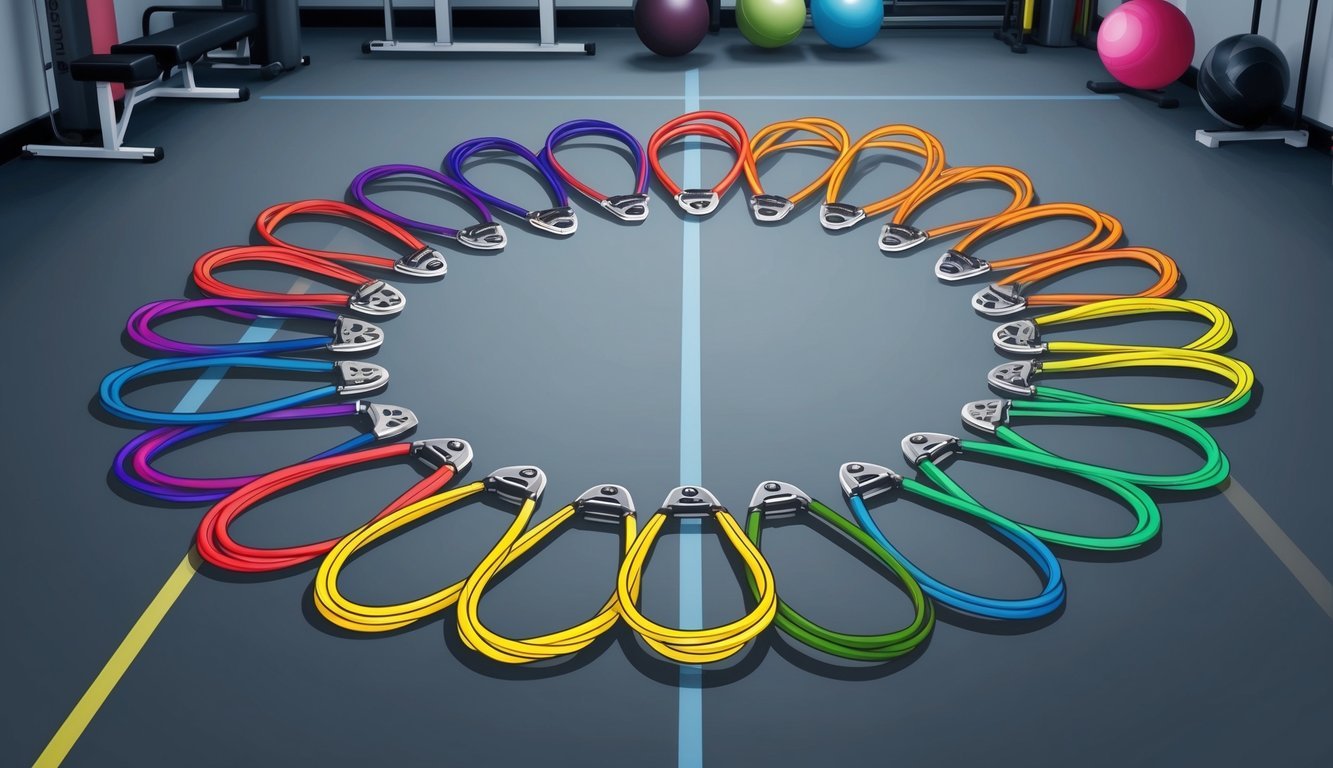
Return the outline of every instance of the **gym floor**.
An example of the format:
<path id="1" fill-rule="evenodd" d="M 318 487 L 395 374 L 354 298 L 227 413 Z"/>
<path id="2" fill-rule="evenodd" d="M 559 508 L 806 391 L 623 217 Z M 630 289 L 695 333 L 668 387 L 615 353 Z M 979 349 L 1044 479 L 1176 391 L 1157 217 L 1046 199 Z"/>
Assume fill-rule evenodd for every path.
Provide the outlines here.
<path id="1" fill-rule="evenodd" d="M 0 166 L 0 227 L 6 234 L 7 413 L 14 441 L 3 463 L 8 533 L 0 541 L 0 580 L 11 585 L 0 649 L 9 660 L 0 730 L 5 764 L 30 764 L 56 736 L 72 746 L 64 765 L 850 765 L 881 761 L 907 766 L 1329 765 L 1333 760 L 1333 594 L 1333 524 L 1322 482 L 1330 423 L 1327 292 L 1333 284 L 1333 193 L 1326 159 L 1274 143 L 1202 148 L 1192 132 L 1213 123 L 1186 89 L 1179 110 L 1086 92 L 1083 81 L 1105 75 L 1092 51 L 1034 49 L 1017 57 L 983 31 L 890 31 L 864 50 L 832 52 L 809 32 L 793 47 L 760 53 L 729 29 L 678 61 L 650 56 L 628 30 L 562 30 L 562 39 L 596 41 L 596 57 L 372 58 L 358 52 L 374 30 L 306 30 L 312 66 L 267 83 L 219 71 L 200 80 L 251 86 L 249 103 L 151 102 L 134 116 L 129 143 L 166 147 L 159 165 L 30 159 Z M 274 201 L 342 196 L 355 173 L 380 162 L 437 166 L 446 149 L 469 136 L 504 135 L 537 147 L 554 124 L 587 116 L 615 121 L 643 140 L 665 119 L 698 107 L 728 110 L 752 129 L 794 115 L 826 114 L 858 134 L 882 123 L 909 122 L 940 136 L 952 164 L 1002 163 L 1028 171 L 1043 201 L 1081 201 L 1122 218 L 1130 240 L 1174 255 L 1189 282 L 1182 293 L 1225 306 L 1239 329 L 1232 353 L 1254 365 L 1263 389 L 1245 413 L 1211 428 L 1234 465 L 1228 489 L 1161 498 L 1165 529 L 1157 545 L 1120 557 L 1064 556 L 1069 603 L 1053 620 L 996 627 L 945 613 L 927 648 L 891 665 L 845 665 L 809 653 L 772 630 L 728 665 L 700 673 L 656 660 L 625 629 L 555 666 L 516 669 L 493 664 L 460 646 L 451 614 L 387 636 L 352 636 L 328 626 L 311 608 L 312 567 L 252 578 L 182 563 L 202 509 L 150 504 L 119 489 L 107 471 L 113 452 L 136 432 L 99 414 L 95 388 L 103 373 L 138 359 L 122 322 L 140 303 L 190 294 L 189 265 L 206 249 L 254 240 L 253 217 Z M 898 258 L 878 253 L 875 222 L 828 237 L 809 206 L 782 226 L 756 227 L 737 192 L 707 221 L 686 223 L 657 188 L 648 222 L 627 227 L 577 199 L 582 230 L 567 241 L 541 236 L 508 219 L 509 248 L 495 255 L 449 249 L 450 273 L 438 283 L 395 280 L 410 299 L 374 360 L 392 371 L 390 389 L 369 399 L 412 407 L 423 422 L 416 437 L 465 436 L 477 450 L 471 478 L 507 464 L 536 463 L 550 475 L 543 515 L 600 482 L 626 484 L 644 515 L 691 471 L 693 408 L 700 408 L 701 482 L 740 515 L 759 481 L 780 478 L 841 509 L 836 466 L 857 458 L 904 469 L 897 443 L 911 430 L 961 432 L 960 404 L 988 395 L 983 374 L 1001 361 L 964 288 L 939 284 L 930 273 L 940 242 Z M 888 582 L 814 527 L 785 524 L 764 537 L 783 597 L 814 620 L 852 632 L 899 626 L 910 606 Z M 593 612 L 612 588 L 616 537 L 590 528 L 566 532 L 487 595 L 482 615 L 498 630 L 520 635 L 565 626 Z M 511 518 L 510 509 L 478 503 L 435 519 L 370 551 L 348 571 L 347 590 L 363 601 L 411 598 L 461 577 Z M 976 528 L 903 499 L 874 510 L 886 533 L 927 570 L 961 587 L 1007 597 L 1029 594 L 1037 579 L 1023 561 Z M 315 540 L 352 529 L 417 475 L 403 466 L 353 474 L 273 501 L 238 522 L 237 538 L 264 546 Z M 1088 488 L 963 462 L 950 471 L 1002 514 L 1100 534 L 1121 530 L 1125 512 Z M 231 434 L 172 453 L 163 468 L 214 474 L 288 464 L 349 436 L 346 425 Z M 1166 471 L 1194 460 L 1180 444 L 1129 429 L 1032 426 L 1033 437 L 1059 453 Z M 647 572 L 645 612 L 669 623 L 698 597 L 672 534 L 662 541 Z M 723 622 L 743 611 L 742 587 L 711 528 L 704 526 L 702 601 L 705 622 Z M 1157 398 L 1216 391 L 1213 381 L 1116 376 L 1067 379 L 1095 394 Z M 629 172 L 618 154 L 571 146 L 566 164 L 604 190 L 629 191 Z M 153 631 L 116 658 L 133 664 L 93 684 L 165 582 L 183 588 Z M 469 212 L 401 183 L 376 198 L 424 219 L 465 222 Z M 1194 329 L 1187 321 L 1148 321 L 1087 330 L 1078 337 L 1175 342 Z M 218 382 L 207 409 L 293 391 L 292 383 L 235 375 Z M 293 242 L 345 250 L 379 247 L 348 228 L 310 221 L 285 230 Z M 543 193 L 520 167 L 488 162 L 475 179 L 538 207 Z M 866 163 L 847 199 L 877 199 L 912 172 L 896 162 Z M 827 160 L 807 155 L 764 167 L 766 187 L 792 191 Z M 999 192 L 971 192 L 934 207 L 925 223 L 994 209 Z M 1071 276 L 1061 287 L 1132 288 L 1146 274 L 1120 267 Z M 234 341 L 245 326 L 203 319 L 172 322 L 178 337 Z M 196 382 L 185 378 L 136 391 L 134 402 L 171 410 Z M 986 254 L 1062 241 L 1075 226 L 1027 229 Z M 722 173 L 725 153 L 701 150 L 703 179 Z M 287 289 L 293 276 L 269 271 L 243 279 Z M 103 703 L 75 707 L 89 688 L 114 684 Z M 690 265 L 695 241 L 701 266 L 696 304 Z"/>

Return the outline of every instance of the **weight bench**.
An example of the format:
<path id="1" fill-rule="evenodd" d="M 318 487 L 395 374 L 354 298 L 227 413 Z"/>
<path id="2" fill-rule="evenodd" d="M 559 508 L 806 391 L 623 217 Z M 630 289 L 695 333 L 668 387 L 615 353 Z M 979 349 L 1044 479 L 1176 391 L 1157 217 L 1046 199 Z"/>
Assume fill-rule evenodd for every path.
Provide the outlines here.
<path id="1" fill-rule="evenodd" d="M 96 83 L 102 146 L 26 145 L 23 150 L 26 155 L 36 156 L 109 159 L 135 159 L 153 163 L 163 157 L 162 147 L 132 147 L 122 145 L 134 105 L 156 98 L 190 98 L 244 101 L 250 96 L 247 88 L 198 87 L 194 78 L 194 64 L 213 50 L 235 42 L 247 36 L 258 27 L 255 13 L 215 11 L 134 40 L 112 46 L 110 53 L 85 56 L 71 63 L 70 74 L 75 80 Z M 117 121 L 112 90 L 113 83 L 125 86 L 122 115 Z"/>

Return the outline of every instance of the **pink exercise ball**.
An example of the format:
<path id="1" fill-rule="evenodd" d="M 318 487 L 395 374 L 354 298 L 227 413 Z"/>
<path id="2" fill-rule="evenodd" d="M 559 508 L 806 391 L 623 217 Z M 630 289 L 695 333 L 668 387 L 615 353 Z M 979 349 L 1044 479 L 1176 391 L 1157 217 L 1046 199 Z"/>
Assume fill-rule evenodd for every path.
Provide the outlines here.
<path id="1" fill-rule="evenodd" d="M 1097 37 L 1097 49 L 1104 66 L 1116 80 L 1130 87 L 1148 90 L 1160 89 L 1177 80 L 1191 64 L 1194 50 L 1194 36 L 1192 28 L 1185 14 L 1166 0 L 1132 0 L 1116 8 L 1104 18 Z"/>

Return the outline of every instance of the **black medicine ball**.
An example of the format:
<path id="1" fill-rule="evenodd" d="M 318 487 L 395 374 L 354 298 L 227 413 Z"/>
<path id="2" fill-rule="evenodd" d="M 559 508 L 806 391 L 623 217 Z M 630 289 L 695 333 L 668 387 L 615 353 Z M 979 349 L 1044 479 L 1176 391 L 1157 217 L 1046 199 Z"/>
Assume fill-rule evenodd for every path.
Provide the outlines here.
<path id="1" fill-rule="evenodd" d="M 1249 129 L 1261 128 L 1281 107 L 1290 81 L 1289 67 L 1281 49 L 1261 35 L 1242 34 L 1225 38 L 1209 51 L 1199 68 L 1198 91 L 1203 103 L 1210 113 L 1231 127 Z"/>

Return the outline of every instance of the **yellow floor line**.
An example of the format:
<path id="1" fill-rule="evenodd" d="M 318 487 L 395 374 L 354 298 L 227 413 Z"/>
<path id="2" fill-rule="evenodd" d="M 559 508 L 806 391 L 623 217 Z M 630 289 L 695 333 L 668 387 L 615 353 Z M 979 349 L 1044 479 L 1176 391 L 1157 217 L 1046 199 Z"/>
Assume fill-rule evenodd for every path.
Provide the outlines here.
<path id="1" fill-rule="evenodd" d="M 55 768 L 61 764 L 156 629 L 196 572 L 200 559 L 192 546 L 128 633 L 52 738 L 34 764 L 34 768 Z"/>

